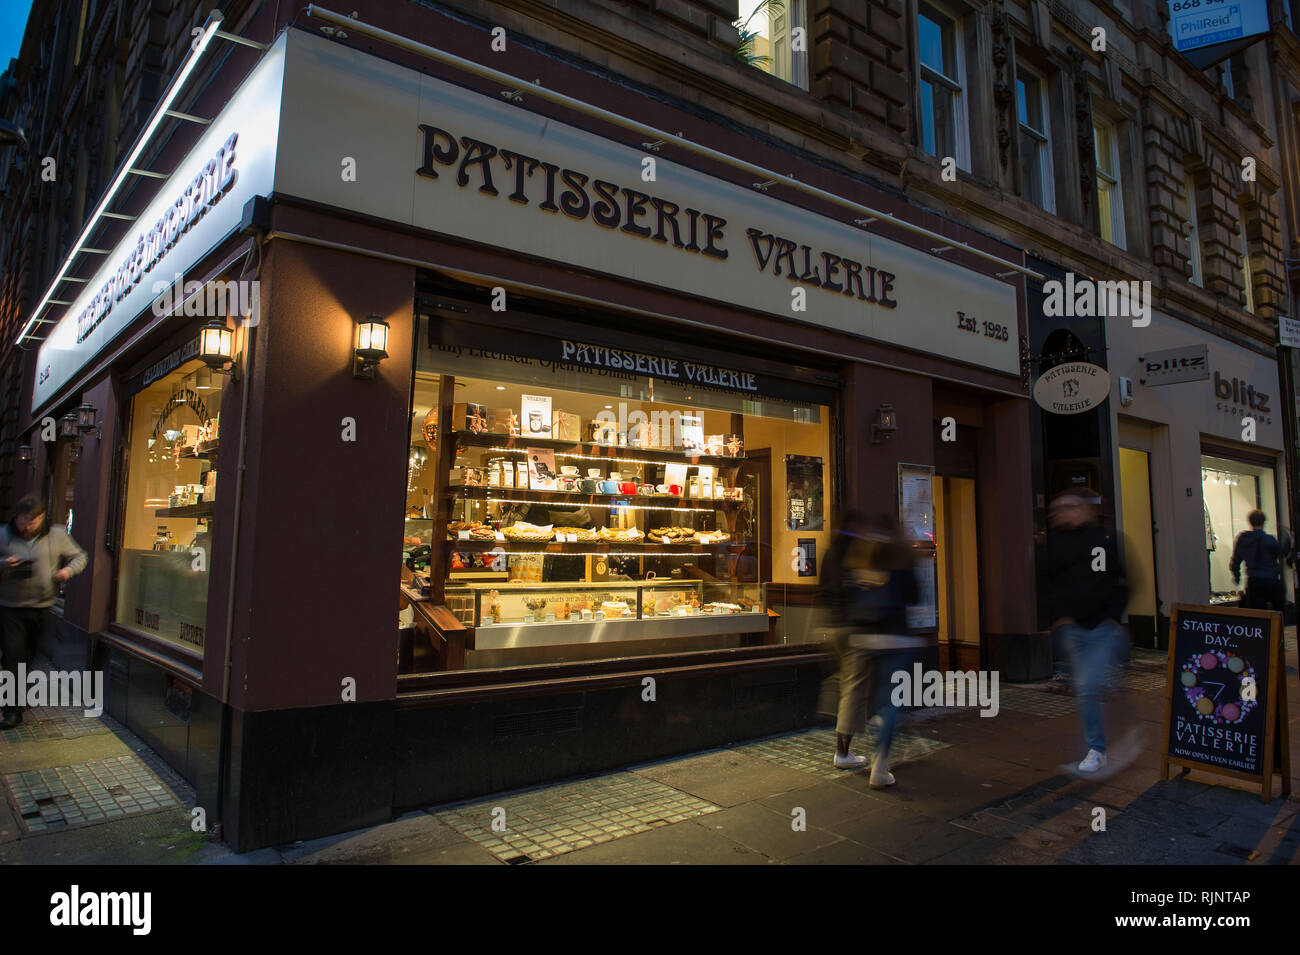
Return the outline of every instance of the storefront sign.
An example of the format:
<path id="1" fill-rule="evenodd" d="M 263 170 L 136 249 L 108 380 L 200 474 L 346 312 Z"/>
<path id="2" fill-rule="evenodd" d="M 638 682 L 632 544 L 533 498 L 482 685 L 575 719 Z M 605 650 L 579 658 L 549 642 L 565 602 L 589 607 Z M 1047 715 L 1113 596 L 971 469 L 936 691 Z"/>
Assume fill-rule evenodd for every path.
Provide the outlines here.
<path id="1" fill-rule="evenodd" d="M 1106 370 L 1092 363 L 1074 362 L 1055 366 L 1040 377 L 1033 388 L 1034 399 L 1043 409 L 1056 414 L 1076 414 L 1086 412 L 1100 405 L 1108 396 L 1110 385 L 1110 377 Z"/>
<path id="2" fill-rule="evenodd" d="M 180 366 L 198 355 L 200 346 L 200 339 L 196 336 L 194 339 L 173 351 L 145 370 L 142 379 L 141 387 L 145 387 L 170 373 Z"/>
<path id="3" fill-rule="evenodd" d="M 136 219 L 141 231 L 127 234 L 84 288 L 39 350 L 32 404 L 36 412 L 150 306 L 156 296 L 148 273 L 160 271 L 167 275 L 187 270 L 240 225 L 244 204 L 255 195 L 270 193 L 273 180 L 286 44 L 282 38 L 265 56 L 218 117 L 209 126 L 167 182 Z"/>
<path id="4" fill-rule="evenodd" d="M 1208 355 L 1208 345 L 1202 344 L 1142 354 L 1139 358 L 1142 370 L 1139 383 L 1152 386 L 1203 380 L 1209 378 Z"/>
<path id="5" fill-rule="evenodd" d="M 1167 779 L 1170 763 L 1258 781 L 1263 788 L 1265 803 L 1271 799 L 1273 770 L 1282 771 L 1285 786 L 1290 778 L 1284 669 L 1281 653 L 1281 614 L 1268 611 L 1222 608 L 1177 604 L 1171 616 L 1165 732 L 1166 750 L 1162 760 L 1162 777 Z"/>
<path id="6" fill-rule="evenodd" d="M 610 368 L 658 378 L 725 389 L 754 392 L 758 390 L 756 375 L 711 365 L 654 356 L 638 352 L 565 340 L 561 341 L 561 360 L 596 368 Z"/>
<path id="7" fill-rule="evenodd" d="M 234 185 L 237 175 L 236 167 L 238 132 L 232 132 L 216 153 L 193 178 L 183 193 L 170 204 L 148 232 L 140 234 L 134 247 L 120 263 L 116 271 L 78 316 L 77 343 L 82 342 L 103 321 L 115 304 L 128 295 L 171 249 Z"/>
<path id="8" fill-rule="evenodd" d="M 1228 378 L 1216 370 L 1213 374 L 1213 385 L 1216 401 L 1216 409 L 1236 418 L 1243 415 L 1255 417 L 1262 423 L 1271 423 L 1271 395 L 1256 389 L 1255 385 L 1245 380 L 1236 377 Z"/>
<path id="9" fill-rule="evenodd" d="M 807 323 L 1016 375 L 1020 373 L 1015 286 L 855 227 L 848 221 L 815 214 L 800 204 L 709 176 L 660 156 L 649 174 L 643 151 L 300 31 L 290 31 L 276 192 L 540 259 L 781 317 L 790 324 Z M 338 154 L 337 130 L 346 129 L 359 177 L 347 182 L 322 157 Z"/>

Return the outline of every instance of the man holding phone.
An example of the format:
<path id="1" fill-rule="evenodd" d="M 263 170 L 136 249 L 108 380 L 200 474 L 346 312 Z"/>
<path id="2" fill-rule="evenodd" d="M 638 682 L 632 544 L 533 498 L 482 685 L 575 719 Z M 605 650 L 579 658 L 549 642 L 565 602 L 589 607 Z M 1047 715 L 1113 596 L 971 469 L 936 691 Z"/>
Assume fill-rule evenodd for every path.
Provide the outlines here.
<path id="1" fill-rule="evenodd" d="M 30 665 L 39 638 L 49 621 L 49 609 L 53 604 L 58 587 L 86 567 L 88 556 L 62 527 L 45 528 L 45 504 L 38 495 L 29 494 L 18 501 L 12 521 L 0 528 L 0 668 L 13 674 L 16 682 L 18 664 Z M 0 730 L 22 723 L 22 708 L 16 707 L 5 712 L 0 720 Z"/>

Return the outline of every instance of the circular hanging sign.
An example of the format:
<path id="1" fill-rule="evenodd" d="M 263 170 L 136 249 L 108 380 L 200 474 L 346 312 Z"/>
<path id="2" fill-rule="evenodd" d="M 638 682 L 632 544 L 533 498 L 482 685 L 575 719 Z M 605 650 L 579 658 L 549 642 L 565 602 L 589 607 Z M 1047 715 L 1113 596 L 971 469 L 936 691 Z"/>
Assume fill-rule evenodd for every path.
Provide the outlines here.
<path id="1" fill-rule="evenodd" d="M 1086 412 L 1100 405 L 1108 396 L 1110 388 L 1110 376 L 1106 370 L 1097 365 L 1084 362 L 1072 362 L 1055 366 L 1042 375 L 1034 385 L 1033 396 L 1037 404 L 1046 411 L 1058 414 L 1076 414 Z"/>

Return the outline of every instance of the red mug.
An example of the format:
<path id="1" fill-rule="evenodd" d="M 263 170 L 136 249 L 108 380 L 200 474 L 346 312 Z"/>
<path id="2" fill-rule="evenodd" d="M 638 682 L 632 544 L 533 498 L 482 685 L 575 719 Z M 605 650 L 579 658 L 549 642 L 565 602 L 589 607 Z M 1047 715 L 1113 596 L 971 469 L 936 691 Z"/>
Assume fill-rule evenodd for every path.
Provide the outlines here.
<path id="1" fill-rule="evenodd" d="M 669 485 L 668 493 L 679 497 L 682 493 L 682 487 L 679 485 Z"/>
<path id="2" fill-rule="evenodd" d="M 622 494 L 632 495 L 637 493 L 637 483 L 630 481 L 625 481 L 619 484 L 619 489 Z"/>

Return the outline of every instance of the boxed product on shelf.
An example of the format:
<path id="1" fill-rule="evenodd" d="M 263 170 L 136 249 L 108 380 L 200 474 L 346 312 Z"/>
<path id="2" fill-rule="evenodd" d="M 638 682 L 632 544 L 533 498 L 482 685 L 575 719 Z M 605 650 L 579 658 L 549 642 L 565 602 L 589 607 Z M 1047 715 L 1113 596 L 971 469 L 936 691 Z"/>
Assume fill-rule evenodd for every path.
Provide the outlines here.
<path id="1" fill-rule="evenodd" d="M 705 450 L 707 454 L 714 456 L 720 456 L 724 454 L 725 436 L 721 434 L 708 435 L 705 440 Z"/>
<path id="2" fill-rule="evenodd" d="M 547 396 L 523 394 L 521 398 L 521 437 L 552 438 L 552 396 Z"/>
<path id="3" fill-rule="evenodd" d="M 552 420 L 552 437 L 557 440 L 565 440 L 577 442 L 582 440 L 581 420 L 579 414 L 562 411 L 555 411 Z"/>
<path id="4" fill-rule="evenodd" d="M 514 408 L 493 408 L 488 414 L 488 431 L 492 433 L 519 436 L 519 420 Z"/>
<path id="5" fill-rule="evenodd" d="M 452 430 L 465 431 L 476 433 L 486 433 L 489 428 L 487 407 L 481 404 L 464 402 L 454 404 L 452 412 Z"/>
<path id="6" fill-rule="evenodd" d="M 703 453 L 705 445 L 701 416 L 683 413 L 680 418 L 681 424 L 680 433 L 682 449 L 687 452 Z"/>
<path id="7" fill-rule="evenodd" d="M 744 445 L 743 436 L 736 434 L 730 434 L 725 436 L 724 449 L 725 456 L 740 457 L 744 455 Z"/>

